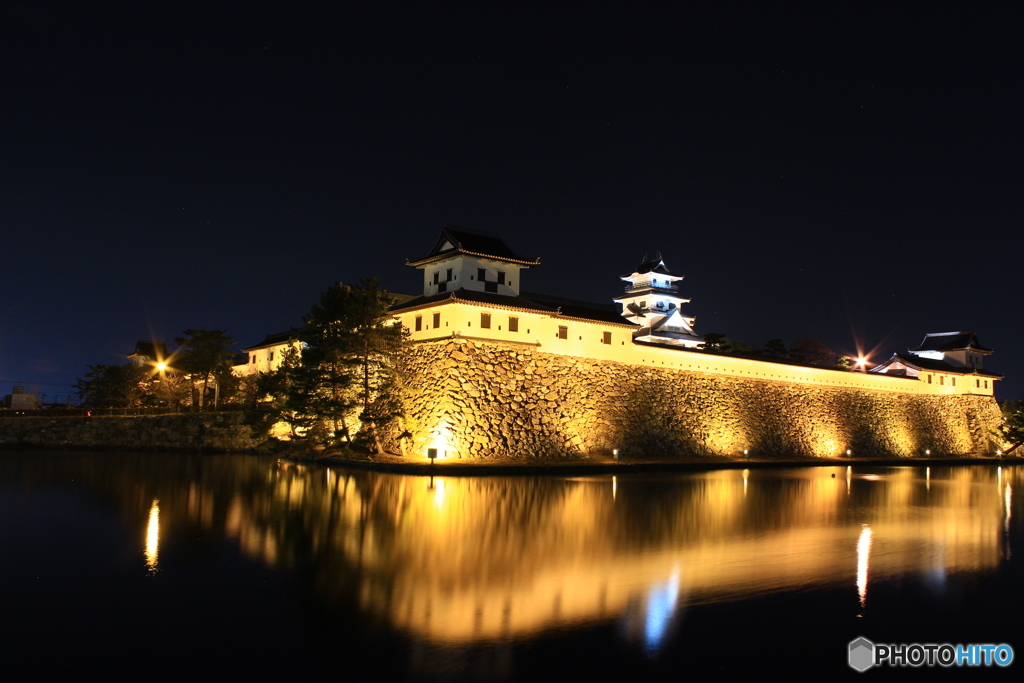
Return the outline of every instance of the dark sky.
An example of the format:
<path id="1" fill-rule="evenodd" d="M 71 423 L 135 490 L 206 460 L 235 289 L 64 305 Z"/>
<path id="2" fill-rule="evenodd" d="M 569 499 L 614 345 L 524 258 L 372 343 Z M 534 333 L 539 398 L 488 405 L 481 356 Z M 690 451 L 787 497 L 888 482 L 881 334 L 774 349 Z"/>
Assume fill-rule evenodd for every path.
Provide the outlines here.
<path id="1" fill-rule="evenodd" d="M 523 278 L 523 289 L 606 302 L 622 290 L 617 277 L 659 250 L 682 283 L 700 332 L 720 332 L 759 346 L 769 339 L 811 337 L 851 354 L 859 338 L 877 361 L 918 342 L 925 332 L 973 329 L 995 352 L 985 367 L 1007 374 L 1000 397 L 1019 398 L 1024 392 L 1023 332 L 1020 311 L 1024 61 L 1016 16 L 997 9 L 937 2 L 895 12 L 860 2 L 740 5 L 690 11 L 669 5 L 558 3 L 556 7 L 487 3 L 453 7 L 375 3 L 346 10 L 235 5 L 10 2 L 0 5 L 0 224 L 3 260 L 0 380 L 71 383 L 91 364 L 123 362 L 138 338 L 172 339 L 187 328 L 225 329 L 244 347 L 298 323 L 330 283 L 377 275 L 392 291 L 419 292 L 419 273 L 403 262 L 428 251 L 444 222 L 501 233 L 513 249 L 543 261 Z"/>

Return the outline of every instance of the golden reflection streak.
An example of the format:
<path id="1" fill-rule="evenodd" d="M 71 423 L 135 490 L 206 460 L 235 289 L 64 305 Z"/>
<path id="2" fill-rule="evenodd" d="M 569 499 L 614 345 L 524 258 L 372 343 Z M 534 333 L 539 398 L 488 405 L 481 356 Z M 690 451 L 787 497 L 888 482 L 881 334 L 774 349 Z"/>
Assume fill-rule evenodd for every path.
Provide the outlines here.
<path id="1" fill-rule="evenodd" d="M 445 480 L 439 478 L 435 481 L 432 476 L 430 486 L 433 488 L 434 492 L 433 500 L 434 504 L 438 509 L 442 509 L 444 507 L 445 497 Z"/>
<path id="2" fill-rule="evenodd" d="M 683 477 L 658 485 L 658 495 L 648 495 L 645 487 L 626 486 L 622 501 L 608 500 L 607 479 L 448 477 L 430 484 L 409 476 L 335 472 L 331 487 L 316 470 L 282 469 L 264 490 L 220 498 L 220 518 L 246 554 L 283 569 L 293 565 L 297 547 L 313 547 L 324 554 L 313 579 L 320 599 L 343 595 L 336 576 L 354 571 L 359 574 L 358 599 L 362 609 L 385 618 L 395 628 L 435 642 L 472 643 L 520 637 L 568 625 L 635 617 L 634 624 L 659 623 L 659 605 L 644 598 L 678 571 L 677 611 L 691 601 L 705 603 L 784 589 L 848 583 L 851 545 L 858 545 L 857 589 L 864 605 L 869 561 L 872 581 L 935 569 L 933 558 L 922 558 L 919 549 L 929 543 L 942 546 L 941 566 L 946 573 L 994 566 L 1002 559 L 999 544 L 1005 517 L 1005 491 L 990 486 L 990 472 L 970 468 L 937 470 L 930 503 L 919 515 L 906 515 L 918 482 L 912 468 L 900 468 L 858 488 L 858 496 L 872 501 L 873 516 L 869 530 L 836 479 L 842 470 L 832 468 L 759 473 L 759 487 L 748 489 L 744 500 L 731 469 Z M 846 466 L 849 492 L 852 468 Z"/>
<path id="3" fill-rule="evenodd" d="M 857 584 L 861 607 L 865 606 L 866 601 L 869 561 L 872 539 L 872 531 L 869 525 L 864 524 L 859 537 L 857 547 Z"/>
<path id="4" fill-rule="evenodd" d="M 847 494 L 848 496 L 851 492 L 852 468 L 852 466 L 848 466 L 846 471 L 847 477 L 846 476 L 847 486 Z"/>
<path id="5" fill-rule="evenodd" d="M 1012 494 L 1011 485 L 1008 481 L 1004 491 L 1005 513 L 1004 528 L 1007 533 L 1009 533 L 1010 527 L 1012 504 Z"/>
<path id="6" fill-rule="evenodd" d="M 155 573 L 158 569 L 159 533 L 159 516 L 160 512 L 158 499 L 153 499 L 149 513 L 149 518 L 147 528 L 145 555 L 147 568 L 151 573 Z"/>
<path id="7" fill-rule="evenodd" d="M 617 476 L 613 476 L 612 479 L 612 486 L 613 502 L 616 498 L 617 494 Z"/>
<path id="8" fill-rule="evenodd" d="M 743 488 L 744 498 L 747 494 L 748 485 L 748 481 L 750 470 L 745 468 L 742 472 L 743 484 Z"/>

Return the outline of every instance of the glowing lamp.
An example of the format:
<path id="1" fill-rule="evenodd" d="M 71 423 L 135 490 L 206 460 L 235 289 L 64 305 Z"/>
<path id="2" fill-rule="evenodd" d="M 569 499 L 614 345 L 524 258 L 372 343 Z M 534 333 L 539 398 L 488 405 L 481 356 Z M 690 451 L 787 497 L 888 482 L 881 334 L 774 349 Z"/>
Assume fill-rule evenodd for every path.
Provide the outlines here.
<path id="1" fill-rule="evenodd" d="M 164 362 L 159 362 L 156 367 L 159 371 L 163 371 L 167 369 L 167 364 Z"/>

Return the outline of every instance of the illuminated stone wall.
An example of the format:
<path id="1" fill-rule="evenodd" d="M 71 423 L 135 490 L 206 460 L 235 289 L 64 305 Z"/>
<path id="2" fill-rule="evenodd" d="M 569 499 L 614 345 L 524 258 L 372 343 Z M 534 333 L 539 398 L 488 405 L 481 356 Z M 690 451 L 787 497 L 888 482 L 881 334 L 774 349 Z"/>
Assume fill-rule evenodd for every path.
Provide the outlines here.
<path id="1" fill-rule="evenodd" d="M 520 458 L 562 456 L 622 449 L 623 457 L 689 455 L 741 456 L 746 448 L 756 457 L 843 455 L 848 448 L 856 455 L 882 456 L 943 455 L 995 452 L 988 431 L 1000 422 L 999 407 L 992 396 L 952 395 L 942 396 L 817 385 L 643 366 L 539 352 L 531 346 L 454 339 L 416 344 L 409 356 L 414 379 L 406 407 L 419 454 L 436 447 L 440 457 L 494 456 Z"/>

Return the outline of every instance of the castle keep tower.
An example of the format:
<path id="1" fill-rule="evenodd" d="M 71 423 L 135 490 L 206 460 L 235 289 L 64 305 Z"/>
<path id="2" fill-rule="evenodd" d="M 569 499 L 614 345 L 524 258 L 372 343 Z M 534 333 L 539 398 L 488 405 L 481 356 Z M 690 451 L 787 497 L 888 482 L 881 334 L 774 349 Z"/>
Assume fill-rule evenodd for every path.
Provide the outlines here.
<path id="1" fill-rule="evenodd" d="M 622 305 L 621 315 L 628 321 L 642 326 L 633 336 L 634 341 L 662 344 L 692 348 L 704 342 L 693 328 L 695 318 L 682 315 L 681 306 L 691 300 L 679 296 L 677 283 L 685 278 L 670 273 L 659 254 L 657 259 L 644 261 L 631 274 L 620 277 L 627 283 L 624 294 L 613 299 Z"/>

